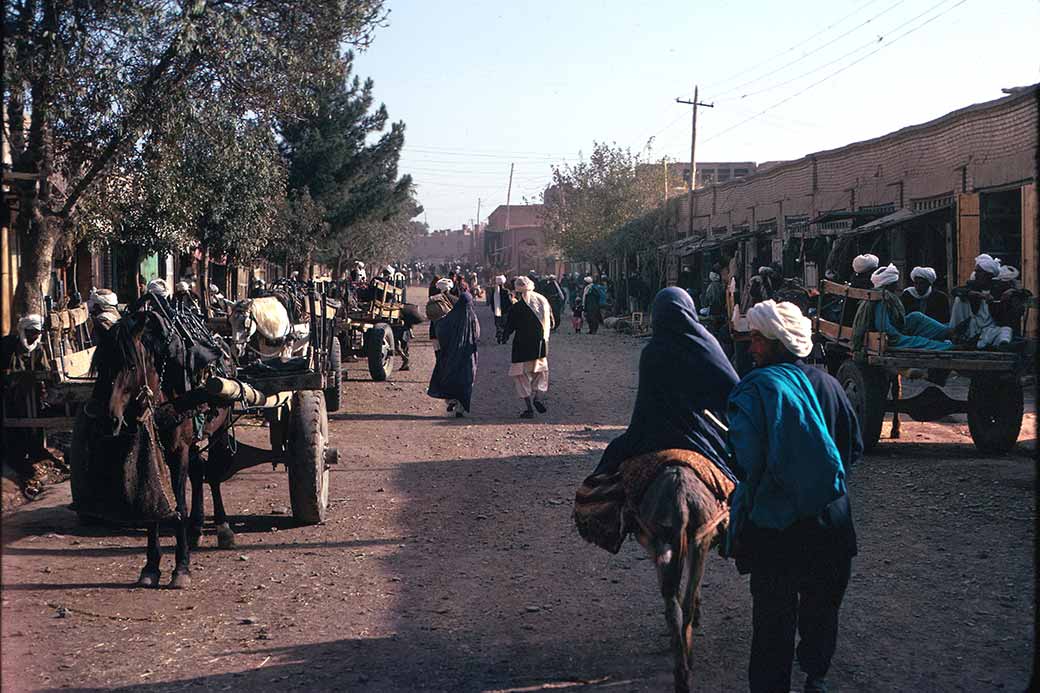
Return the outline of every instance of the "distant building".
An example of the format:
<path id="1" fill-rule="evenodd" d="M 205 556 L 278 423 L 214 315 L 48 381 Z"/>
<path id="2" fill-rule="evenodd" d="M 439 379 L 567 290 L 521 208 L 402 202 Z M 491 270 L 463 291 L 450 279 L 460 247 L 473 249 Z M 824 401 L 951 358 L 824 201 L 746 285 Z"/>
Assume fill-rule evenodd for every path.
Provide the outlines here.
<path id="1" fill-rule="evenodd" d="M 432 231 L 415 239 L 409 253 L 410 258 L 423 261 L 429 264 L 450 264 L 479 263 L 481 253 L 478 243 L 480 228 L 476 229 L 464 224 L 461 229 L 445 229 Z"/>
<path id="2" fill-rule="evenodd" d="M 484 256 L 487 265 L 500 270 L 523 273 L 532 270 L 541 273 L 556 272 L 556 251 L 549 248 L 546 242 L 543 220 L 544 205 L 540 204 L 500 206 L 489 215 L 485 231 Z"/>
<path id="3" fill-rule="evenodd" d="M 762 168 L 754 162 L 697 162 L 696 181 L 695 188 L 701 188 L 714 183 L 722 183 L 752 175 Z M 669 161 L 667 165 L 670 190 L 669 196 L 683 192 L 688 183 L 690 166 L 689 162 L 675 162 Z M 640 168 L 652 167 L 663 168 L 661 163 L 641 164 Z M 780 162 L 770 162 L 775 165 Z"/>

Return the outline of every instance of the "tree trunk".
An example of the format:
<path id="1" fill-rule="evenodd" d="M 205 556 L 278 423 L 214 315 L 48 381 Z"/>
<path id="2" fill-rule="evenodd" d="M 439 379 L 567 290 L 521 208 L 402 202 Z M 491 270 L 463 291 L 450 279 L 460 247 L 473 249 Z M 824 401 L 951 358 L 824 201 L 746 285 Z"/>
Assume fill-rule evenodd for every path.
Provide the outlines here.
<path id="1" fill-rule="evenodd" d="M 140 247 L 133 245 L 127 245 L 125 249 L 124 255 L 127 265 L 123 270 L 123 275 L 128 284 L 130 295 L 136 299 L 141 297 L 146 289 L 146 284 L 142 286 L 141 277 L 140 265 L 142 253 Z"/>
<path id="2" fill-rule="evenodd" d="M 48 282 L 51 269 L 51 260 L 61 227 L 58 219 L 44 217 L 36 210 L 25 206 L 26 199 L 22 198 L 23 206 L 16 221 L 16 227 L 19 231 L 19 240 L 22 263 L 19 269 L 18 285 L 13 302 L 13 311 L 16 316 L 23 316 L 32 313 L 42 314 L 44 310 L 45 287 Z M 29 204 L 35 202 L 35 198 L 29 198 Z"/>
<path id="3" fill-rule="evenodd" d="M 200 296 L 203 304 L 205 314 L 208 315 L 208 311 L 209 301 L 208 297 L 209 291 L 209 279 L 210 259 L 209 248 L 205 243 L 202 247 L 202 257 L 200 269 L 200 279 L 198 283 Z"/>

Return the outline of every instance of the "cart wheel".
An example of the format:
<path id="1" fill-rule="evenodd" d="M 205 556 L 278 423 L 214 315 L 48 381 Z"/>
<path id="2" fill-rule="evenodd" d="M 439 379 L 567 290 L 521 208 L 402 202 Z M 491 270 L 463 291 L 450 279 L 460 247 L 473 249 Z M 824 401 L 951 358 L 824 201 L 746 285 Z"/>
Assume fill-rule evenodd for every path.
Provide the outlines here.
<path id="1" fill-rule="evenodd" d="M 366 347 L 370 374 L 373 380 L 378 382 L 386 380 L 392 372 L 395 342 L 390 326 L 384 323 L 378 323 L 366 333 Z"/>
<path id="2" fill-rule="evenodd" d="M 332 339 L 329 357 L 329 374 L 332 384 L 324 390 L 325 401 L 329 412 L 335 412 L 339 410 L 341 405 L 342 363 L 341 353 L 342 354 L 340 341 L 336 338 Z"/>
<path id="3" fill-rule="evenodd" d="M 1019 377 L 996 378 L 979 375 L 971 379 L 968 395 L 968 423 L 970 434 L 977 449 L 983 452 L 1003 454 L 1011 450 L 1017 442 L 1024 411 L 1023 390 Z"/>
<path id="4" fill-rule="evenodd" d="M 291 505 L 294 519 L 303 524 L 316 524 L 324 521 L 328 500 L 329 472 L 326 463 L 326 452 L 328 441 L 328 419 L 323 392 L 316 390 L 305 390 L 294 393 L 289 425 L 289 435 L 287 462 Z"/>
<path id="5" fill-rule="evenodd" d="M 837 377 L 855 410 L 860 424 L 864 447 L 868 451 L 874 447 L 880 439 L 886 394 L 887 379 L 883 371 L 879 368 L 861 365 L 848 358 L 838 369 Z"/>

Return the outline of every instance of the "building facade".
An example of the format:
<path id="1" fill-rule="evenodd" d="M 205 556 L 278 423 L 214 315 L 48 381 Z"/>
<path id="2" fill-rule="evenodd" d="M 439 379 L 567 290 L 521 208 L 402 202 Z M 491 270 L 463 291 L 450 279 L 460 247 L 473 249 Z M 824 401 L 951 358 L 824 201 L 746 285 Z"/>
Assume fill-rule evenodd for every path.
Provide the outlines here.
<path id="1" fill-rule="evenodd" d="M 897 265 L 905 278 L 914 265 L 933 265 L 946 287 L 965 281 L 976 255 L 986 251 L 1021 269 L 1024 286 L 1036 287 L 1037 276 L 1035 240 L 1038 86 L 1009 89 L 1003 98 L 962 108 L 926 123 L 910 126 L 880 137 L 766 166 L 742 179 L 713 183 L 694 192 L 692 208 L 684 200 L 677 241 L 660 248 L 667 261 L 667 282 L 676 283 L 683 272 L 690 282 L 700 286 L 714 262 L 730 262 L 738 280 L 761 264 L 780 263 L 786 275 L 796 277 L 813 287 L 828 269 L 840 276 L 849 271 L 846 261 L 859 252 L 872 252 Z M 692 234 L 687 233 L 692 212 Z"/>

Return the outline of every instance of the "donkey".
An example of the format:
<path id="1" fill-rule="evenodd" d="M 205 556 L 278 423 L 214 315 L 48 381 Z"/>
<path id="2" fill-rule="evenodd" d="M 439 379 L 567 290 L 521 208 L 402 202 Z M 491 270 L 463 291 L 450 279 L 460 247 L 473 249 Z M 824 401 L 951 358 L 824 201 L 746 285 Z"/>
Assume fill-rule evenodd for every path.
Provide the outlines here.
<path id="1" fill-rule="evenodd" d="M 141 426 L 152 455 L 158 450 L 165 467 L 150 474 L 138 464 L 123 490 L 133 508 L 162 506 L 162 487 L 169 487 L 175 503 L 171 519 L 176 535 L 176 559 L 170 588 L 182 589 L 190 586 L 190 546 L 197 545 L 203 522 L 202 482 L 208 480 L 212 492 L 219 547 L 228 548 L 234 544 L 220 492 L 220 484 L 233 473 L 230 406 L 209 403 L 204 389 L 194 387 L 201 371 L 227 372 L 231 360 L 219 338 L 205 332 L 200 322 L 190 325 L 193 339 L 183 325 L 194 318 L 174 313 L 165 299 L 149 295 L 138 301 L 100 341 L 91 366 L 97 377 L 91 401 L 85 408 L 89 423 L 76 429 L 81 439 L 74 447 L 86 453 L 88 470 L 112 466 L 113 460 L 103 460 L 106 442 L 137 434 L 141 441 Z M 148 540 L 146 562 L 137 584 L 142 587 L 158 587 L 160 579 L 160 520 L 146 521 Z M 192 508 L 188 515 L 185 484 L 190 477 L 192 488 Z M 119 491 L 99 488 L 95 495 L 102 499 Z M 208 438 L 207 456 L 200 454 L 199 443 Z M 196 417 L 201 414 L 204 421 L 196 432 Z"/>
<path id="2" fill-rule="evenodd" d="M 706 458 L 690 450 L 671 449 L 637 456 L 623 462 L 617 474 L 592 476 L 585 480 L 576 497 L 575 518 L 581 536 L 616 554 L 627 533 L 633 533 L 655 564 L 674 661 L 674 690 L 683 693 L 690 691 L 690 670 L 694 629 L 700 622 L 701 583 L 708 554 L 721 540 L 728 526 L 729 500 L 735 484 Z"/>

